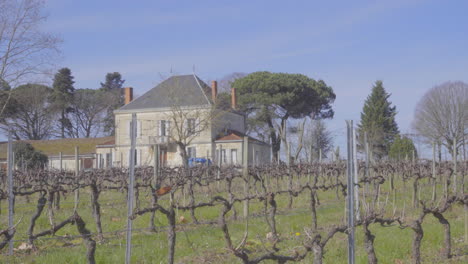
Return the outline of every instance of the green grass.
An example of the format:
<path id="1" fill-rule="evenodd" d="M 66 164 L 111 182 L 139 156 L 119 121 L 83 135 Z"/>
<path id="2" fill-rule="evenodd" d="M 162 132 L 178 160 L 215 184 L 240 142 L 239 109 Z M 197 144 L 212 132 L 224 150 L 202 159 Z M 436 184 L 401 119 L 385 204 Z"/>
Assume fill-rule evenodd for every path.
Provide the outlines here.
<path id="1" fill-rule="evenodd" d="M 177 227 L 176 263 L 241 263 L 226 248 L 222 232 L 217 225 L 189 225 Z M 102 221 L 105 234 L 105 239 L 97 245 L 96 256 L 97 263 L 123 263 L 125 255 L 125 232 L 107 233 L 116 230 L 124 230 L 126 225 L 126 214 L 125 193 L 114 191 L 104 191 L 101 195 Z M 448 261 L 442 259 L 440 254 L 443 240 L 443 228 L 432 215 L 427 215 L 423 225 L 425 231 L 422 246 L 423 263 L 467 263 L 468 245 L 463 239 L 464 232 L 464 216 L 462 206 L 456 205 L 444 214 L 451 224 L 453 253 L 465 256 L 457 256 Z M 277 247 L 283 249 L 278 253 L 291 254 L 296 250 L 301 251 L 301 245 L 305 235 L 304 229 L 311 225 L 311 217 L 308 208 L 310 193 L 306 192 L 294 199 L 293 209 L 287 210 L 287 195 L 276 196 L 278 206 L 277 225 L 281 240 Z M 39 250 L 35 252 L 16 251 L 14 257 L 0 256 L 0 262 L 19 263 L 85 263 L 86 248 L 79 237 L 63 239 L 48 239 L 55 237 L 48 236 L 35 241 Z M 378 225 L 372 225 L 371 230 L 376 237 L 375 242 L 376 253 L 380 263 L 410 263 L 412 238 L 413 232 L 409 229 L 402 229 L 395 225 L 390 227 L 382 227 Z M 132 237 L 132 263 L 166 263 L 167 249 L 167 241 L 165 231 L 153 233 L 148 230 L 150 214 L 136 218 L 133 227 L 137 230 Z M 336 199 L 334 191 L 319 192 L 321 205 L 317 209 L 319 227 L 323 233 L 332 225 L 342 223 L 344 214 L 344 203 Z M 264 236 L 270 231 L 263 216 L 256 216 L 249 220 L 249 236 L 246 247 L 254 255 L 265 252 L 264 246 L 269 247 Z M 347 237 L 343 234 L 338 234 L 326 245 L 324 263 L 347 263 Z M 36 207 L 37 197 L 28 202 L 23 198 L 18 199 L 15 215 L 15 222 L 22 218 L 15 240 L 26 239 L 26 232 L 32 214 Z M 396 205 L 398 213 L 404 206 L 407 220 L 414 217 L 421 210 L 411 208 L 411 194 L 408 183 L 405 188 L 401 185 Z M 93 233 L 97 232 L 91 213 L 89 190 L 83 190 L 78 211 L 87 224 L 87 228 Z M 234 245 L 239 244 L 244 234 L 245 223 L 241 220 L 229 220 L 229 229 Z M 357 263 L 367 263 L 367 256 L 363 246 L 363 228 L 357 227 L 356 232 L 357 241 L 356 254 Z M 56 224 L 68 217 L 73 213 L 73 194 L 63 201 L 61 210 L 56 213 Z M 201 220 L 217 220 L 219 213 L 219 207 L 197 209 L 197 217 Z M 36 224 L 35 233 L 50 228 L 46 209 Z M 206 187 L 198 191 L 197 201 L 208 200 L 216 194 L 211 186 L 211 193 Z M 75 226 L 68 225 L 55 235 L 60 236 L 69 235 L 75 237 L 78 233 Z M 251 202 L 251 213 L 257 215 L 263 211 L 262 203 Z M 6 204 L 4 200 L 1 205 L 2 212 L 0 222 L 3 227 L 7 225 Z M 149 206 L 150 197 L 146 192 L 140 193 L 141 207 Z M 157 213 L 156 226 L 165 226 L 167 222 L 164 215 Z M 421 191 L 422 198 L 430 197 L 430 187 L 426 187 Z M 386 215 L 392 214 L 391 196 L 389 194 Z M 388 185 L 383 185 L 381 203 L 385 202 Z M 177 219 L 182 216 L 190 220 L 189 213 L 178 210 Z M 313 255 L 310 253 L 301 263 L 312 263 Z M 239 217 L 242 213 L 242 204 L 236 204 Z M 182 203 L 183 196 L 179 195 L 175 198 Z M 23 242 L 17 241 L 14 247 L 18 247 Z M 167 204 L 167 195 L 161 202 Z"/>

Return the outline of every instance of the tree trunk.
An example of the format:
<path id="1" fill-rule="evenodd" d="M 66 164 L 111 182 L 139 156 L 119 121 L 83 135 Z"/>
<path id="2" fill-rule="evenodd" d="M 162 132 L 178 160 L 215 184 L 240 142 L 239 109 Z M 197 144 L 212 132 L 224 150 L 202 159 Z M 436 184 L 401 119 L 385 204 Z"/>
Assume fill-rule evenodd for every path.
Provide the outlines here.
<path id="1" fill-rule="evenodd" d="M 367 253 L 368 257 L 368 263 L 371 264 L 377 264 L 378 262 L 375 252 L 374 247 L 374 241 L 375 237 L 370 231 L 368 227 L 369 223 L 365 222 L 363 224 L 363 228 L 365 232 L 364 235 L 364 239 L 365 249 Z"/>
<path id="2" fill-rule="evenodd" d="M 42 212 L 45 206 L 47 199 L 43 196 L 45 195 L 41 195 L 41 196 L 38 200 L 36 213 L 31 217 L 30 224 L 28 230 L 28 243 L 32 245 L 33 245 L 34 240 L 33 237 L 33 233 L 36 221 L 38 219 Z"/>
<path id="3" fill-rule="evenodd" d="M 311 188 L 310 197 L 310 204 L 312 216 L 312 230 L 314 230 L 314 232 L 317 228 L 317 220 L 316 205 L 316 201 L 315 196 L 316 196 L 315 192 L 316 191 Z"/>
<path id="4" fill-rule="evenodd" d="M 313 264 L 322 264 L 323 256 L 323 248 L 321 246 L 314 243 L 313 247 L 314 259 Z"/>
<path id="5" fill-rule="evenodd" d="M 98 239 L 102 239 L 102 229 L 101 220 L 100 205 L 98 200 L 100 194 L 98 189 L 96 185 L 94 184 L 90 184 L 91 190 L 91 194 L 92 210 L 93 216 L 95 220 L 97 232 L 98 234 Z"/>
<path id="6" fill-rule="evenodd" d="M 64 124 L 65 120 L 65 111 L 66 110 L 62 109 L 61 118 L 61 138 L 65 138 L 65 128 Z"/>
<path id="7" fill-rule="evenodd" d="M 444 216 L 440 213 L 433 213 L 433 214 L 439 221 L 444 227 L 444 243 L 443 256 L 448 259 L 449 258 L 451 258 L 451 237 L 450 224 Z"/>
<path id="8" fill-rule="evenodd" d="M 424 234 L 421 224 L 419 220 L 416 220 L 411 227 L 412 228 L 414 232 L 412 246 L 412 258 L 413 264 L 421 264 L 421 257 L 420 252 L 421 242 L 423 238 Z"/>

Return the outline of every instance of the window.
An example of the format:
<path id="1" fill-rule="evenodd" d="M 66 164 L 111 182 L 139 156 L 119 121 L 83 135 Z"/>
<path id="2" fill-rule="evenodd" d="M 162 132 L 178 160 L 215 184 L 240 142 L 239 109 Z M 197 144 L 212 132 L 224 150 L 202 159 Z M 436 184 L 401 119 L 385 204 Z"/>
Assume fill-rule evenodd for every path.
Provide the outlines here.
<path id="1" fill-rule="evenodd" d="M 134 159 L 133 161 L 135 166 L 139 165 L 138 164 L 138 153 L 137 149 L 135 149 L 134 154 Z M 129 153 L 129 165 L 132 162 L 131 157 L 132 159 L 131 155 L 131 151 L 127 152 Z"/>
<path id="2" fill-rule="evenodd" d="M 187 154 L 188 158 L 196 158 L 196 148 L 194 147 L 188 147 L 187 150 Z"/>
<path id="3" fill-rule="evenodd" d="M 106 153 L 106 167 L 109 168 L 111 167 L 112 163 L 112 154 L 110 153 Z"/>
<path id="4" fill-rule="evenodd" d="M 238 163 L 237 158 L 237 149 L 231 149 L 231 164 L 236 164 Z"/>
<path id="5" fill-rule="evenodd" d="M 160 136 L 166 136 L 166 122 L 165 120 L 161 120 L 160 123 Z"/>
<path id="6" fill-rule="evenodd" d="M 187 133 L 188 135 L 192 135 L 195 134 L 196 130 L 196 120 L 194 118 L 190 118 L 188 119 L 187 120 Z"/>
<path id="7" fill-rule="evenodd" d="M 142 125 L 141 121 L 137 120 L 136 129 L 136 137 L 140 137 L 142 134 Z M 131 119 L 128 123 L 128 135 L 130 139 L 131 136 L 132 120 L 131 122 Z"/>
<path id="8" fill-rule="evenodd" d="M 167 136 L 170 136 L 170 128 L 171 122 L 167 120 L 160 120 L 159 123 L 159 136 L 163 137 Z"/>
<path id="9" fill-rule="evenodd" d="M 226 153 L 226 149 L 222 149 L 221 152 L 221 157 L 222 163 L 226 163 L 227 162 Z"/>

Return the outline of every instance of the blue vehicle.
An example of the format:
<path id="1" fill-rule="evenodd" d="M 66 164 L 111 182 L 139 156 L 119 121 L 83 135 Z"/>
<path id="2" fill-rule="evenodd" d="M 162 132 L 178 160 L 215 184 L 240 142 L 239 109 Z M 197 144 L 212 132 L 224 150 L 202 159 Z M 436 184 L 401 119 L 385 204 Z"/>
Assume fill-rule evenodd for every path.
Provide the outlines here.
<path id="1" fill-rule="evenodd" d="M 212 164 L 211 160 L 210 159 L 202 158 L 189 158 L 188 161 L 189 166 L 191 167 L 201 165 L 208 165 L 208 166 Z"/>

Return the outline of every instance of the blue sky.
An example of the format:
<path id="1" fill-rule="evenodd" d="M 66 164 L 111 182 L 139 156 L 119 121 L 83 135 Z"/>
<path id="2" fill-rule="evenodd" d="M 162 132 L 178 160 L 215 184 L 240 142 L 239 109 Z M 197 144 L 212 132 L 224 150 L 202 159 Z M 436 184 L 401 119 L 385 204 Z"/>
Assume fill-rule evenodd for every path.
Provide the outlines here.
<path id="1" fill-rule="evenodd" d="M 251 72 L 264 70 L 276 72 L 302 73 L 316 79 L 322 79 L 333 88 L 337 96 L 334 106 L 336 113 L 334 119 L 328 123 L 331 129 L 336 132 L 337 144 L 342 146 L 345 135 L 345 119 L 352 119 L 358 122 L 363 103 L 373 84 L 378 79 L 382 80 L 398 110 L 397 121 L 402 132 L 410 132 L 414 109 L 420 97 L 433 86 L 449 80 L 468 81 L 468 1 L 422 1 L 415 0 L 367 1 L 172 1 L 92 1 L 50 0 L 45 4 L 49 19 L 43 27 L 63 37 L 62 58 L 57 67 L 70 67 L 75 77 L 76 88 L 97 88 L 107 72 L 119 71 L 126 81 L 126 85 L 134 87 L 137 94 L 142 94 L 161 81 L 161 76 L 168 75 L 171 68 L 174 72 L 183 74 L 192 73 L 194 64 L 196 74 L 205 80 L 218 79 L 231 72 Z"/>

